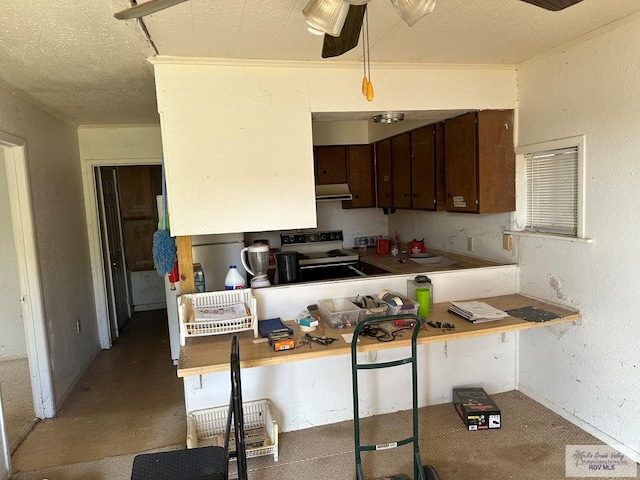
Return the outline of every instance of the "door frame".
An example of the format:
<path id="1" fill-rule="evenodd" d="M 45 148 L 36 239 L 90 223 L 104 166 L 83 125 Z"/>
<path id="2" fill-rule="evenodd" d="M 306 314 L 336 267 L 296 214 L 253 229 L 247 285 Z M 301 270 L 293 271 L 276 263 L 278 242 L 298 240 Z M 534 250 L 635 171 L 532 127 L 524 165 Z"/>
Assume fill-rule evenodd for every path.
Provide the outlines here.
<path id="1" fill-rule="evenodd" d="M 86 159 L 82 164 L 82 171 L 86 213 L 91 261 L 91 268 L 94 273 L 93 279 L 94 298 L 101 349 L 110 349 L 115 340 L 111 338 L 111 331 L 109 317 L 106 275 L 100 225 L 98 198 L 99 191 L 96 180 L 95 169 L 104 166 L 112 166 L 161 165 L 163 160 L 159 157 L 147 157 L 143 158 L 121 159 Z"/>
<path id="2" fill-rule="evenodd" d="M 2 454 L 0 458 L 0 480 L 9 480 L 11 473 L 11 462 L 10 447 L 8 437 L 6 430 L 6 424 L 2 401 L 2 392 L 0 387 L 0 450 Z"/>
<path id="3" fill-rule="evenodd" d="M 4 148 L 4 155 L 15 245 L 17 256 L 21 306 L 24 324 L 28 359 L 35 414 L 37 418 L 52 418 L 56 410 L 52 377 L 48 337 L 44 312 L 42 290 L 33 216 L 26 148 L 26 140 L 0 131 L 0 148 Z"/>

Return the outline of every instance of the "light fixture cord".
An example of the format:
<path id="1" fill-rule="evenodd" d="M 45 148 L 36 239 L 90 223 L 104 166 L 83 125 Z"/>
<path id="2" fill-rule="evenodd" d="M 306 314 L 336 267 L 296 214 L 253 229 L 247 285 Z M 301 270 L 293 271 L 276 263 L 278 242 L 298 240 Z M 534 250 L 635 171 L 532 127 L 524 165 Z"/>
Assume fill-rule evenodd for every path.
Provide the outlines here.
<path id="1" fill-rule="evenodd" d="M 366 61 L 368 72 L 367 70 L 367 75 L 369 82 L 371 82 L 370 63 L 370 55 L 369 32 L 368 9 L 369 8 L 365 8 L 365 17 L 366 33 L 365 37 L 366 47 Z"/>

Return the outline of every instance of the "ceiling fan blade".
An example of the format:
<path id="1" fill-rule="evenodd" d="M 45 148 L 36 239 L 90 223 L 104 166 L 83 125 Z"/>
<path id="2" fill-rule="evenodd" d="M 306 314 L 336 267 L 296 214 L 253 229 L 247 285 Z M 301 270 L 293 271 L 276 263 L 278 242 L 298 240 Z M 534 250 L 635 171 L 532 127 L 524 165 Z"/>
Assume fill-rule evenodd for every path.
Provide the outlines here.
<path id="1" fill-rule="evenodd" d="M 122 20 L 136 18 L 140 18 L 157 12 L 186 1 L 188 0 L 150 0 L 143 3 L 138 4 L 118 12 L 114 14 L 115 18 Z"/>
<path id="2" fill-rule="evenodd" d="M 345 53 L 357 46 L 366 8 L 366 4 L 362 5 L 350 5 L 344 25 L 339 36 L 334 37 L 325 33 L 323 43 L 322 58 L 336 57 Z"/>
<path id="3" fill-rule="evenodd" d="M 559 11 L 576 4 L 581 2 L 583 0 L 520 0 L 527 3 L 552 11 Z"/>

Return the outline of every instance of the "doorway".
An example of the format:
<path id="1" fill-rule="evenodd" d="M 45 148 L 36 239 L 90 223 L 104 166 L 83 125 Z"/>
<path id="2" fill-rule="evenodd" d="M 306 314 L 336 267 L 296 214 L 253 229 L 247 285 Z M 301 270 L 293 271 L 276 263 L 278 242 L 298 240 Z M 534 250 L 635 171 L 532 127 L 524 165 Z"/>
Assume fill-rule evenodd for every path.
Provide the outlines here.
<path id="1" fill-rule="evenodd" d="M 11 248 L 3 248 L 0 264 L 11 272 L 3 279 L 8 283 L 0 290 L 5 297 L 1 300 L 11 314 L 2 322 L 13 322 L 11 326 L 2 324 L 2 330 L 11 329 L 11 338 L 8 332 L 4 332 L 3 343 L 7 357 L 26 357 L 28 366 L 19 376 L 28 378 L 31 382 L 18 382 L 30 384 L 32 413 L 36 418 L 48 418 L 54 416 L 55 410 L 48 345 L 43 311 L 42 294 L 31 202 L 25 140 L 0 131 L 0 167 L 3 173 L 0 183 L 1 207 L 4 225 L 10 225 L 7 237 L 3 239 L 3 244 L 10 242 Z M 10 444 L 6 429 L 8 421 L 7 414 L 8 390 L 0 395 L 0 433 L 2 448 L 0 466 L 0 475 L 4 467 L 10 470 L 10 451 L 17 446 Z"/>
<path id="2" fill-rule="evenodd" d="M 155 206 L 155 196 L 161 188 L 161 165 L 159 159 L 139 159 L 123 160 L 87 159 L 83 164 L 89 233 L 92 269 L 96 273 L 93 277 L 97 317 L 101 348 L 108 349 L 116 342 L 123 323 L 135 311 L 166 307 L 163 281 L 159 282 L 162 298 L 156 298 L 158 286 L 144 284 L 144 271 L 152 279 L 160 278 L 155 272 L 152 258 L 148 260 L 152 247 L 152 238 L 157 226 L 157 214 Z M 155 292 L 154 301 L 144 305 L 136 304 L 141 289 L 144 294 Z M 147 169 L 149 177 L 149 184 L 139 182 L 140 176 L 134 172 Z M 139 200 L 141 193 L 148 190 L 149 195 L 142 195 L 153 199 L 151 203 Z M 122 238 L 121 245 L 117 245 L 118 236 Z M 126 292 L 121 290 L 126 283 Z M 128 300 L 122 302 L 126 294 Z M 116 220 L 120 222 L 119 226 L 115 225 Z M 111 257 L 116 259 L 115 265 Z"/>

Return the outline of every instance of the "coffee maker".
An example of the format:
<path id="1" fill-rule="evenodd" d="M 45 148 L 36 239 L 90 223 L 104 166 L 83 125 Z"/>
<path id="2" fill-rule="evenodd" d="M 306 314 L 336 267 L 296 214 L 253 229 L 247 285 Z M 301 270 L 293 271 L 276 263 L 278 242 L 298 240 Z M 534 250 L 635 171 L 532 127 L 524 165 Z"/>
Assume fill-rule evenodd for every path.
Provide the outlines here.
<path id="1" fill-rule="evenodd" d="M 261 288 L 271 286 L 267 275 L 269 260 L 269 245 L 260 243 L 256 243 L 242 249 L 241 254 L 241 261 L 246 271 L 253 276 L 250 282 L 251 288 Z"/>
<path id="2" fill-rule="evenodd" d="M 276 264 L 276 282 L 279 284 L 295 283 L 301 280 L 300 276 L 299 255 L 297 251 L 286 251 L 284 252 L 279 252 L 275 254 Z"/>

